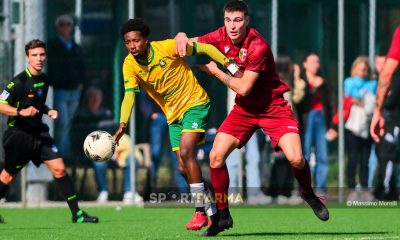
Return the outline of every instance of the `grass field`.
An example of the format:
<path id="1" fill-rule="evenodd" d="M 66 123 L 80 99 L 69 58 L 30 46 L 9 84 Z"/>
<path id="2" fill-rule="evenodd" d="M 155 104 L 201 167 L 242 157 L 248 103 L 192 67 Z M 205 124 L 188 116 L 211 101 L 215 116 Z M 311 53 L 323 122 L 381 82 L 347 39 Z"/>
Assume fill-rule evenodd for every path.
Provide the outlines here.
<path id="1" fill-rule="evenodd" d="M 66 239 L 70 240 L 79 239 L 198 239 L 203 231 L 192 232 L 186 231 L 184 227 L 193 210 L 189 208 L 160 208 L 114 207 L 90 207 L 85 209 L 90 213 L 100 217 L 100 224 L 71 224 L 68 208 L 30 208 L 26 209 L 16 208 L 0 208 L 0 213 L 6 219 L 6 224 L 0 224 L 0 240 L 19 239 L 33 240 L 38 239 Z M 327 222 L 320 222 L 309 209 L 301 207 L 293 208 L 272 207 L 254 208 L 238 207 L 231 210 L 234 220 L 234 228 L 219 234 L 218 239 L 400 239 L 400 208 L 399 206 L 390 208 L 368 207 L 349 208 L 343 207 L 330 207 L 331 219 Z"/>

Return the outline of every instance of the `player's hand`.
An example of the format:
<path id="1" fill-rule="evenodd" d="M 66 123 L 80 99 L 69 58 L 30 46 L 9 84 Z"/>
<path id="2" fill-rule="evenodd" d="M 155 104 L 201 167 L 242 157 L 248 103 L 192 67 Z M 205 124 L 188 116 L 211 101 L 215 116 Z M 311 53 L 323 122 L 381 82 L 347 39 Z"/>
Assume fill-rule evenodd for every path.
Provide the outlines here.
<path id="1" fill-rule="evenodd" d="M 115 150 L 114 155 L 113 153 L 112 159 L 113 161 L 117 161 L 117 160 L 119 156 L 119 151 Z"/>
<path id="2" fill-rule="evenodd" d="M 375 142 L 379 143 L 381 137 L 383 137 L 384 133 L 384 126 L 385 122 L 383 117 L 381 111 L 377 110 L 374 110 L 374 113 L 371 122 L 370 128 L 370 132 L 371 136 Z"/>
<path id="3" fill-rule="evenodd" d="M 332 141 L 336 139 L 338 135 L 337 131 L 335 129 L 331 128 L 329 128 L 325 135 L 325 137 L 328 141 Z"/>
<path id="4" fill-rule="evenodd" d="M 125 132 L 127 127 L 125 123 L 120 123 L 120 125 L 117 131 L 114 136 L 114 139 L 117 145 L 119 144 L 119 140 L 123 135 Z"/>
<path id="5" fill-rule="evenodd" d="M 198 65 L 199 69 L 205 72 L 210 75 L 215 75 L 218 70 L 219 70 L 217 65 L 214 61 L 210 61 L 208 64 L 200 65 Z"/>
<path id="6" fill-rule="evenodd" d="M 180 56 L 181 57 L 185 57 L 186 55 L 186 47 L 189 41 L 190 41 L 185 32 L 180 32 L 175 36 L 176 46 L 176 54 Z"/>
<path id="7" fill-rule="evenodd" d="M 26 117 L 30 117 L 34 116 L 39 113 L 39 110 L 32 106 L 29 107 L 24 109 L 19 110 L 19 116 Z"/>
<path id="8" fill-rule="evenodd" d="M 47 114 L 52 120 L 54 120 L 58 118 L 58 112 L 56 110 L 52 109 L 50 109 Z"/>

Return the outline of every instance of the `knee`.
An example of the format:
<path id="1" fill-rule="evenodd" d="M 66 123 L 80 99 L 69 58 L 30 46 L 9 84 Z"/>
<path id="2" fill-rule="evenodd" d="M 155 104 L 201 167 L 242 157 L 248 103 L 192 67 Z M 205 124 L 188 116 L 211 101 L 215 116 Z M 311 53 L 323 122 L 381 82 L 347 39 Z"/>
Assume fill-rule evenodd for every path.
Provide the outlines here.
<path id="1" fill-rule="evenodd" d="M 192 160 L 194 160 L 194 152 L 193 150 L 189 148 L 183 147 L 184 148 L 180 148 L 180 155 L 181 159 L 185 162 Z"/>
<path id="2" fill-rule="evenodd" d="M 222 152 L 214 151 L 212 150 L 210 153 L 210 167 L 213 168 L 220 168 L 224 166 L 225 164 L 225 159 L 224 154 L 220 153 Z"/>
<path id="3" fill-rule="evenodd" d="M 302 155 L 298 154 L 295 155 L 287 156 L 288 161 L 290 162 L 291 166 L 298 169 L 302 169 L 305 164 L 305 161 Z"/>

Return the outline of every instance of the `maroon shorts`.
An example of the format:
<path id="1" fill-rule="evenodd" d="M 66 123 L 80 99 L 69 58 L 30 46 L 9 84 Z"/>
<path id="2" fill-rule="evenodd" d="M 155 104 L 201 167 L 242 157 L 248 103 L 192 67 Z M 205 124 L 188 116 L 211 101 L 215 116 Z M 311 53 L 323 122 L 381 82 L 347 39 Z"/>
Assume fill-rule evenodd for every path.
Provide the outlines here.
<path id="1" fill-rule="evenodd" d="M 261 128 L 271 139 L 272 145 L 277 152 L 281 149 L 277 146 L 281 137 L 287 133 L 299 133 L 298 122 L 294 116 L 293 112 L 290 105 L 284 104 L 279 105 L 271 105 L 266 112 L 261 113 L 249 112 L 236 105 L 226 118 L 217 131 L 231 135 L 240 140 L 239 148 L 243 147 L 257 129 Z"/>

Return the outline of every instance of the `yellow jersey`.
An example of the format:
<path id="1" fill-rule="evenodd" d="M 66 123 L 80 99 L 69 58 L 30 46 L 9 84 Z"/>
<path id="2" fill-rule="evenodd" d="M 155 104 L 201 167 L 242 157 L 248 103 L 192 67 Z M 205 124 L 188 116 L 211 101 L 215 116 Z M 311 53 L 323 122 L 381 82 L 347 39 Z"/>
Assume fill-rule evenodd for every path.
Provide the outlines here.
<path id="1" fill-rule="evenodd" d="M 138 92 L 140 87 L 147 91 L 150 97 L 155 100 L 165 114 L 169 125 L 177 119 L 182 119 L 184 114 L 189 108 L 206 103 L 209 99 L 205 90 L 201 87 L 189 66 L 184 59 L 176 55 L 175 50 L 175 40 L 169 39 L 162 41 L 154 41 L 150 42 L 150 52 L 146 62 L 140 62 L 130 54 L 125 58 L 123 66 L 124 87 L 126 92 Z"/>

